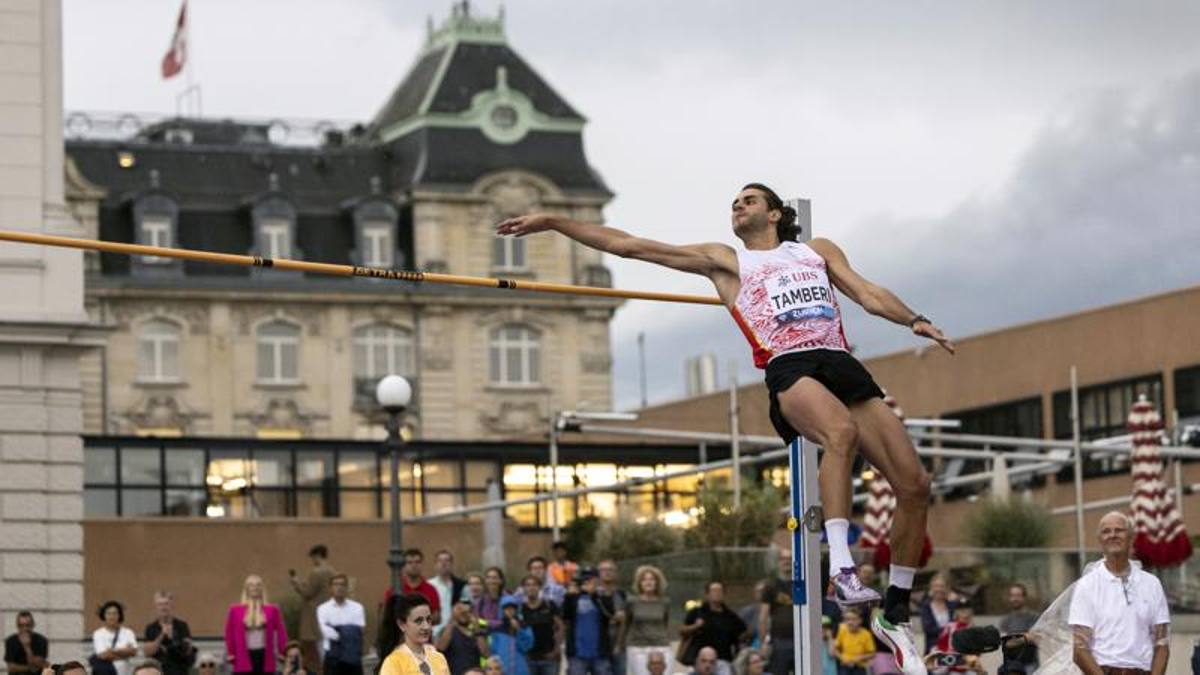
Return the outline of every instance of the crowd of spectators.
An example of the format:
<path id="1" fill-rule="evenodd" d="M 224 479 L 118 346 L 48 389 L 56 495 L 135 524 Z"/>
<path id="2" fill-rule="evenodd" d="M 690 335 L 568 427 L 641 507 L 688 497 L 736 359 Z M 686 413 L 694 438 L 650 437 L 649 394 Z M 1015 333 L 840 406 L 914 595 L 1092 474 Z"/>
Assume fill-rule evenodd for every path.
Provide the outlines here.
<path id="1" fill-rule="evenodd" d="M 203 653 L 197 649 L 188 623 L 176 615 L 174 595 L 163 590 L 153 594 L 154 616 L 139 634 L 126 625 L 126 609 L 119 601 L 105 601 L 97 611 L 102 624 L 92 635 L 92 654 L 85 670 L 94 675 L 137 675 L 138 657 L 144 657 L 162 675 L 291 675 L 363 675 L 364 654 L 375 651 L 383 675 L 470 675 L 662 675 L 685 668 L 698 675 L 734 675 L 790 672 L 794 653 L 790 552 L 779 552 L 777 574 L 756 584 L 752 603 L 735 608 L 727 605 L 725 583 L 709 580 L 700 599 L 689 604 L 679 626 L 672 629 L 667 573 L 647 564 L 635 569 L 629 588 L 620 586 L 615 560 L 601 560 L 593 567 L 570 560 L 565 546 L 556 542 L 548 558 L 537 554 L 526 560 L 523 576 L 511 583 L 499 567 L 458 575 L 452 551 L 440 549 L 433 557 L 433 577 L 424 577 L 425 554 L 416 548 L 405 551 L 398 594 L 389 589 L 380 605 L 379 633 L 372 639 L 366 635 L 367 611 L 352 596 L 351 579 L 330 565 L 328 548 L 319 544 L 309 551 L 311 567 L 302 574 L 289 569 L 289 584 L 301 601 L 298 635 L 289 637 L 281 608 L 270 601 L 264 579 L 255 573 L 244 578 L 240 599 L 228 607 L 223 633 L 224 653 Z M 842 610 L 829 598 L 823 598 L 824 675 L 880 675 L 896 672 L 891 656 L 870 631 L 870 616 L 857 609 Z M 927 650 L 950 651 L 952 634 L 972 624 L 972 610 L 937 574 L 916 607 Z M 33 615 L 24 611 L 17 616 L 17 632 L 5 641 L 5 658 L 10 674 L 40 673 L 49 666 L 47 639 L 37 632 Z M 1019 583 L 1008 590 L 1009 613 L 1000 623 L 1004 632 L 1026 632 L 1039 615 L 1028 608 L 1028 590 Z M 863 564 L 858 571 L 863 584 L 873 588 L 878 582 L 873 566 Z M 1030 673 L 1038 666 L 1036 650 L 1024 655 Z"/>

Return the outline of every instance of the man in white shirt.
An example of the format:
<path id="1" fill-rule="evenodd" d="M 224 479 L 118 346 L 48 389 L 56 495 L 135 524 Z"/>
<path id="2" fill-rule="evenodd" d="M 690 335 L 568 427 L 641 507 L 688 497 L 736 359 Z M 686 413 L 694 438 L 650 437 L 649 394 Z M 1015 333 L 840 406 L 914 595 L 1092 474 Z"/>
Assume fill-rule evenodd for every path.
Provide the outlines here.
<path id="1" fill-rule="evenodd" d="M 321 647 L 323 658 L 323 671 L 325 675 L 362 675 L 362 658 L 365 623 L 365 613 L 362 605 L 348 598 L 349 590 L 348 576 L 338 573 L 330 579 L 331 598 L 317 607 L 316 612 L 317 625 L 322 634 Z"/>
<path id="2" fill-rule="evenodd" d="M 1074 634 L 1074 663 L 1087 675 L 1164 675 L 1169 656 L 1169 632 L 1170 618 L 1167 603 L 1159 580 L 1130 560 L 1133 536 L 1132 520 L 1122 512 L 1112 511 L 1100 520 L 1099 540 L 1105 559 L 1076 583 L 1069 612 L 1069 622 Z"/>
<path id="3" fill-rule="evenodd" d="M 442 629 L 452 620 L 452 608 L 460 597 L 466 584 L 465 580 L 457 577 L 453 574 L 454 556 L 449 550 L 443 549 L 436 553 L 434 562 L 435 570 L 435 576 L 427 580 L 436 591 L 439 598 L 441 611 L 440 616 L 440 622 L 434 627 L 434 635 L 438 635 Z"/>

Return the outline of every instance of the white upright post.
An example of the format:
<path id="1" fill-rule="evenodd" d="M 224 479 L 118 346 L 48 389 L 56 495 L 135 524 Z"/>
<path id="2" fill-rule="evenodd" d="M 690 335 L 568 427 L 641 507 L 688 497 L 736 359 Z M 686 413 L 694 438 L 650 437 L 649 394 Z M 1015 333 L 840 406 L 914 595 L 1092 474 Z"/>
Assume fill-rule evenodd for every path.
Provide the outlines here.
<path id="1" fill-rule="evenodd" d="M 789 462 L 791 497 L 791 513 L 788 523 L 792 536 L 792 580 L 794 667 L 794 675 L 818 675 L 821 671 L 821 653 L 822 643 L 820 569 L 820 533 L 823 525 L 817 483 L 817 458 L 815 448 L 807 448 L 803 438 L 798 438 L 790 444 Z"/>

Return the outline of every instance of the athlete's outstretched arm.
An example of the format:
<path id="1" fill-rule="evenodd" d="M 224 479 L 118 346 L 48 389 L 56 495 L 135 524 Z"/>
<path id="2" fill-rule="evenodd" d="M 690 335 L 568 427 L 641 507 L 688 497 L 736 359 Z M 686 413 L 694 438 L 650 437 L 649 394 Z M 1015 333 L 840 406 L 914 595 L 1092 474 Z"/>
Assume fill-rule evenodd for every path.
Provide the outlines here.
<path id="1" fill-rule="evenodd" d="M 556 231 L 589 247 L 611 254 L 658 264 L 681 271 L 702 275 L 711 278 L 722 273 L 737 274 L 736 255 L 731 247 L 717 243 L 674 245 L 639 237 L 618 229 L 596 224 L 579 222 L 560 216 L 542 212 L 508 219 L 498 224 L 496 230 L 499 235 L 523 236 L 544 231 Z"/>
<path id="2" fill-rule="evenodd" d="M 857 273 L 850 265 L 843 251 L 828 239 L 818 238 L 810 241 L 809 246 L 825 259 L 831 281 L 837 288 L 870 313 L 911 328 L 914 334 L 931 339 L 953 354 L 955 350 L 953 343 L 942 332 L 939 328 L 928 321 L 915 320 L 919 315 L 890 290 L 869 281 Z"/>

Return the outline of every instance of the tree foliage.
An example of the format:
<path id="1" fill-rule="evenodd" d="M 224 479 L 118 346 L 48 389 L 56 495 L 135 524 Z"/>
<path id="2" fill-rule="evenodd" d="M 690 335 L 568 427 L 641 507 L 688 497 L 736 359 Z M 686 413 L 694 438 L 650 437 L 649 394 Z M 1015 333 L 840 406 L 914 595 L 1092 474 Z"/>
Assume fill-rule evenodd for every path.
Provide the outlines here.
<path id="1" fill-rule="evenodd" d="M 734 508 L 732 492 L 728 489 L 705 486 L 699 491 L 696 524 L 686 532 L 685 539 L 688 548 L 751 547 L 769 546 L 774 533 L 783 523 L 785 518 L 784 509 L 786 505 L 783 491 L 771 485 L 763 485 L 742 491 L 740 507 Z"/>
<path id="2" fill-rule="evenodd" d="M 607 558 L 618 560 L 658 555 L 678 550 L 681 540 L 679 531 L 656 519 L 637 520 L 627 516 L 620 516 L 603 522 L 596 533 L 595 540 L 590 548 L 588 557 L 593 560 L 601 560 Z"/>
<path id="3" fill-rule="evenodd" d="M 977 502 L 966 520 L 965 525 L 968 540 L 974 545 L 983 548 L 1045 548 L 1050 542 L 1054 533 L 1054 519 L 1049 509 L 1037 503 L 1018 497 L 1005 500 L 988 499 Z"/>

